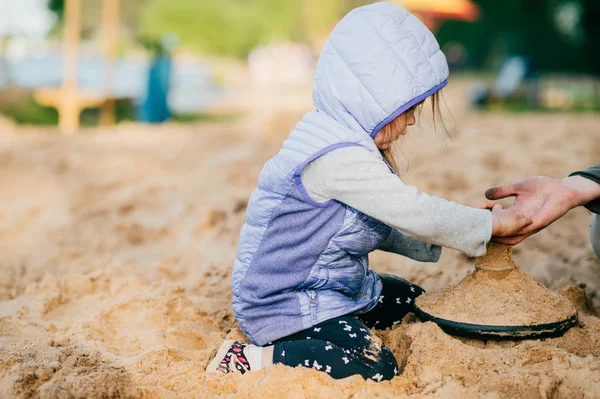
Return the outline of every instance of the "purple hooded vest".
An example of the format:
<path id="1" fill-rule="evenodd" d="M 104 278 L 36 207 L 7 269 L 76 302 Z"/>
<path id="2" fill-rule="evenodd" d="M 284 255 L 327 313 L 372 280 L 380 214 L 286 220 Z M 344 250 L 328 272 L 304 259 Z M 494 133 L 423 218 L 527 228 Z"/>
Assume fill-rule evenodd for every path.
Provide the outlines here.
<path id="1" fill-rule="evenodd" d="M 240 326 L 254 343 L 262 345 L 310 327 L 323 321 L 343 315 L 368 311 L 376 305 L 381 289 L 381 282 L 377 274 L 368 269 L 368 253 L 378 248 L 391 233 L 390 227 L 346 205 L 333 200 L 321 203 L 311 200 L 302 184 L 301 173 L 305 166 L 323 154 L 341 147 L 360 145 L 381 158 L 373 138 L 383 126 L 408 109 L 445 86 L 448 74 L 447 64 L 434 37 L 421 22 L 397 5 L 390 3 L 377 3 L 353 10 L 336 26 L 319 59 L 313 91 L 313 100 L 317 109 L 306 114 L 284 143 L 279 153 L 265 164 L 248 204 L 246 220 L 240 234 L 237 257 L 232 273 L 233 309 Z"/>

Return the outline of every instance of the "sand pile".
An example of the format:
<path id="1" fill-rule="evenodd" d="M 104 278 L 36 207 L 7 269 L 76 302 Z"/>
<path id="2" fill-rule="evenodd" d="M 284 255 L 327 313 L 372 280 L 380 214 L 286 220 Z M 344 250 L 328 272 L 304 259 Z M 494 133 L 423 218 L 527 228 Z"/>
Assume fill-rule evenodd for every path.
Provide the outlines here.
<path id="1" fill-rule="evenodd" d="M 518 342 L 479 341 L 455 338 L 444 333 L 437 325 L 407 317 L 402 324 L 377 334 L 394 352 L 402 373 L 391 381 L 379 384 L 357 377 L 337 381 L 314 369 L 278 367 L 241 376 L 221 376 L 204 372 L 211 352 L 228 336 L 241 339 L 231 308 L 231 270 L 246 203 L 265 160 L 271 157 L 303 111 L 267 124 L 244 123 L 148 126 L 121 125 L 112 130 L 65 137 L 32 127 L 6 136 L 0 129 L 0 398 L 262 398 L 386 398 L 390 397 L 437 398 L 600 398 L 600 319 L 592 313 L 600 308 L 600 267 L 587 242 L 589 215 L 584 209 L 574 210 L 548 228 L 515 248 L 514 260 L 537 281 L 559 291 L 577 305 L 581 322 L 559 338 Z M 410 173 L 403 175 L 405 181 L 431 193 L 466 204 L 478 203 L 489 185 L 517 180 L 528 174 L 563 176 L 580 167 L 597 162 L 600 143 L 592 133 L 600 124 L 596 115 L 534 115 L 472 114 L 452 109 L 463 130 L 445 151 L 438 137 L 425 130 L 403 139 L 404 152 L 410 155 Z M 459 282 L 472 270 L 472 259 L 445 249 L 438 264 L 424 264 L 393 254 L 376 251 L 370 258 L 370 268 L 380 272 L 397 274 L 431 291 Z M 446 91 L 447 103 L 455 107 L 468 96 Z M 537 148 L 533 157 L 528 148 Z"/>
<path id="2" fill-rule="evenodd" d="M 427 293 L 417 298 L 416 303 L 426 313 L 442 319 L 473 324 L 496 326 L 527 326 L 559 322 L 570 319 L 577 313 L 572 303 L 563 296 L 546 288 L 541 284 L 536 282 L 526 273 L 521 273 L 510 256 L 511 248 L 491 243 L 487 254 L 474 262 L 477 269 L 471 273 L 458 284 L 447 287 L 440 291 Z"/>
<path id="3" fill-rule="evenodd" d="M 487 244 L 487 251 L 485 255 L 475 259 L 474 263 L 474 267 L 479 270 L 501 271 L 506 270 L 518 269 L 518 266 L 514 262 L 511 255 L 513 250 L 511 246 L 502 245 L 491 242 Z"/>

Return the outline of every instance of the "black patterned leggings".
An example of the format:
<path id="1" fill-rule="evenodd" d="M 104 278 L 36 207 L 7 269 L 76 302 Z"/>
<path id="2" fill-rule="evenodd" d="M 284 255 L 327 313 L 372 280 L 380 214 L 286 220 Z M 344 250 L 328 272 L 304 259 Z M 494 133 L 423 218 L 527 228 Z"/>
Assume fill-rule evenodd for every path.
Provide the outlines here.
<path id="1" fill-rule="evenodd" d="M 378 305 L 368 312 L 356 316 L 347 315 L 325 321 L 310 328 L 283 338 L 274 343 L 273 363 L 291 366 L 302 366 L 319 370 L 328 373 L 334 378 L 343 378 L 357 374 L 366 379 L 372 379 L 376 381 L 389 380 L 398 373 L 397 364 L 392 352 L 373 334 L 370 328 L 383 329 L 399 323 L 404 316 L 413 310 L 415 298 L 425 292 L 420 287 L 393 275 L 380 274 L 383 286 Z"/>

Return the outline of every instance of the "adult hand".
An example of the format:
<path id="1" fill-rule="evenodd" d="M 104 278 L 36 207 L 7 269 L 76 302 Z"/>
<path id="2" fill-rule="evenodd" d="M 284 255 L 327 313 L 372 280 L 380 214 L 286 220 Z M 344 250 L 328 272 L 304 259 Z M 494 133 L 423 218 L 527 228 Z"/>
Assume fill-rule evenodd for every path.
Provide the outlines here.
<path id="1" fill-rule="evenodd" d="M 577 176 L 560 179 L 554 179 L 542 176 L 529 178 L 510 185 L 490 188 L 485 194 L 488 199 L 495 200 L 512 196 L 516 197 L 514 205 L 509 208 L 531 219 L 532 223 L 522 228 L 510 237 L 493 237 L 492 240 L 501 244 L 514 245 L 522 241 L 529 236 L 543 229 L 564 215 L 572 208 L 584 204 L 593 199 L 593 189 L 597 190 L 600 185 L 581 176 Z M 482 207 L 491 207 L 494 203 L 485 203 Z"/>

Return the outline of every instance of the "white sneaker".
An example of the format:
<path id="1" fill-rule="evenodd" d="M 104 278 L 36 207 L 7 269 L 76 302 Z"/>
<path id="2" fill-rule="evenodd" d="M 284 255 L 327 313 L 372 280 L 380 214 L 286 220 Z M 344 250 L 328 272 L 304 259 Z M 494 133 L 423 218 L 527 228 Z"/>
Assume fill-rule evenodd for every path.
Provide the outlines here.
<path id="1" fill-rule="evenodd" d="M 232 373 L 239 373 L 244 374 L 251 370 L 248 360 L 243 351 L 247 344 L 232 340 L 226 340 L 221 345 L 218 350 L 216 355 L 208 365 L 206 369 L 207 372 L 221 373 L 225 374 Z"/>

